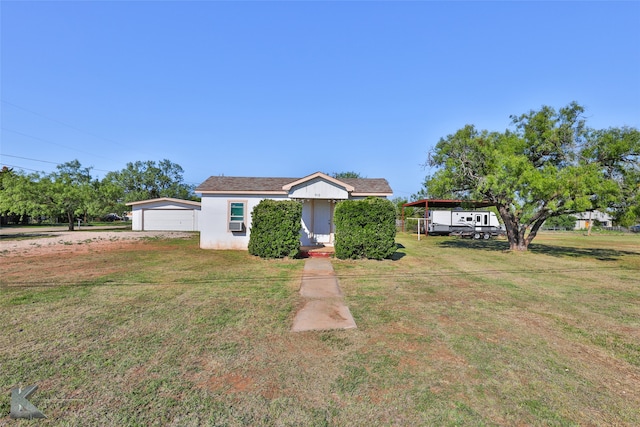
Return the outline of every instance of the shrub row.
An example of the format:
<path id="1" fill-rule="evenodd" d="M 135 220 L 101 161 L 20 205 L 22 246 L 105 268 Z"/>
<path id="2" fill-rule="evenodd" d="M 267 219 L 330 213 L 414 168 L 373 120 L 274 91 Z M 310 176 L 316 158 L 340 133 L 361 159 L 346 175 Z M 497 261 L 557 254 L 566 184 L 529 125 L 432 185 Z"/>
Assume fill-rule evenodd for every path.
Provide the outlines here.
<path id="1" fill-rule="evenodd" d="M 302 213 L 302 204 L 297 201 L 285 201 L 263 200 L 252 210 L 252 222 L 248 250 L 253 255 L 266 258 L 296 257 L 300 248 L 300 237 Z"/>
<path id="2" fill-rule="evenodd" d="M 366 258 L 379 260 L 391 257 L 396 249 L 395 239 L 396 229 L 395 224 L 396 216 L 395 207 L 390 200 L 372 197 L 361 200 L 347 200 L 339 202 L 335 207 L 334 220 L 336 229 L 335 240 L 335 255 L 341 259 L 351 259 Z"/>

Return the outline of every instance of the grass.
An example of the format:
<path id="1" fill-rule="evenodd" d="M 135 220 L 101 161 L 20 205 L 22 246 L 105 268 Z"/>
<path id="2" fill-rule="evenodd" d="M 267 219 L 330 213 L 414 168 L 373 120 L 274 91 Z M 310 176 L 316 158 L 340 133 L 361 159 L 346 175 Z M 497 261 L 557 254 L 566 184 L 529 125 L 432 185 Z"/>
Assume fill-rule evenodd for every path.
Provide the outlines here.
<path id="1" fill-rule="evenodd" d="M 10 388 L 38 383 L 40 389 L 29 399 L 49 417 L 43 421 L 24 421 L 24 425 L 294 425 L 331 426 L 356 425 L 640 425 L 640 235 L 598 235 L 587 237 L 574 233 L 544 233 L 535 240 L 528 254 L 507 253 L 505 241 L 475 241 L 399 235 L 396 241 L 402 246 L 395 261 L 333 261 L 347 303 L 358 325 L 357 330 L 292 333 L 288 329 L 301 302 L 297 293 L 304 260 L 267 261 L 251 257 L 245 252 L 199 250 L 196 240 L 149 240 L 117 251 L 32 258 L 4 258 L 0 264 L 0 321 L 4 328 L 0 340 L 0 422 L 8 422 Z"/>

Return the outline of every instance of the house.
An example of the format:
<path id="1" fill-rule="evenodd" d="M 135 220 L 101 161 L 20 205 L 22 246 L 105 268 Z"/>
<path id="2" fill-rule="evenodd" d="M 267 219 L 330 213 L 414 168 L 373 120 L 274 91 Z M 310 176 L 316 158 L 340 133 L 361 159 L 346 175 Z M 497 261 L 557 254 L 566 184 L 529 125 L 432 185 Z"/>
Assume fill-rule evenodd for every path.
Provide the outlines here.
<path id="1" fill-rule="evenodd" d="M 202 205 L 198 202 L 171 198 L 158 198 L 153 199 L 128 203 L 132 210 L 132 230 L 137 231 L 198 231 L 199 218 Z"/>
<path id="2" fill-rule="evenodd" d="M 576 222 L 574 228 L 576 230 L 586 229 L 590 227 L 589 226 L 590 221 L 594 221 L 592 225 L 598 225 L 604 227 L 612 227 L 612 217 L 608 214 L 596 210 L 589 212 L 583 212 L 572 215 L 576 218 Z"/>
<path id="3" fill-rule="evenodd" d="M 303 203 L 302 217 L 301 246 L 332 245 L 334 240 L 334 231 L 333 216 L 335 205 L 338 201 L 350 199 L 360 199 L 372 196 L 385 198 L 392 195 L 392 191 L 386 179 L 378 178 L 351 178 L 337 179 L 320 172 L 301 178 L 235 177 L 221 176 L 211 176 L 194 190 L 203 197 L 199 221 L 200 229 L 200 247 L 204 249 L 233 249 L 244 250 L 248 248 L 253 208 L 263 199 L 282 200 L 299 200 Z"/>

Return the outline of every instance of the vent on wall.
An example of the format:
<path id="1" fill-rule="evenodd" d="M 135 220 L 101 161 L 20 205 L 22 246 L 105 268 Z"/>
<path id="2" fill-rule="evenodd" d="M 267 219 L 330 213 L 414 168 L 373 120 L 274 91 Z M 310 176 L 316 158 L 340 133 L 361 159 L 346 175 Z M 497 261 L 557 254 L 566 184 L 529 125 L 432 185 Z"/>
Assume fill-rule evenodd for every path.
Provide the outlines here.
<path id="1" fill-rule="evenodd" d="M 244 223 L 241 221 L 232 221 L 230 222 L 229 223 L 229 230 L 232 231 L 243 231 Z"/>

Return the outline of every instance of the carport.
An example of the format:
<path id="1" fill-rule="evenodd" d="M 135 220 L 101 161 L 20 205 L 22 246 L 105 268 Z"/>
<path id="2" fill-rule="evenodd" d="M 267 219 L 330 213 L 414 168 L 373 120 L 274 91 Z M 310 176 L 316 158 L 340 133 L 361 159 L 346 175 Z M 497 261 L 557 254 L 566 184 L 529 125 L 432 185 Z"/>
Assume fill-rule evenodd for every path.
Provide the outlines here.
<path id="1" fill-rule="evenodd" d="M 405 207 L 421 207 L 425 209 L 424 213 L 425 229 L 425 235 L 428 235 L 428 227 L 427 223 L 428 219 L 428 213 L 430 208 L 441 209 L 468 208 L 480 208 L 492 206 L 494 205 L 488 201 L 480 201 L 448 199 L 423 199 L 417 201 L 406 203 L 402 205 L 402 211 L 401 220 L 403 233 L 405 230 Z"/>

